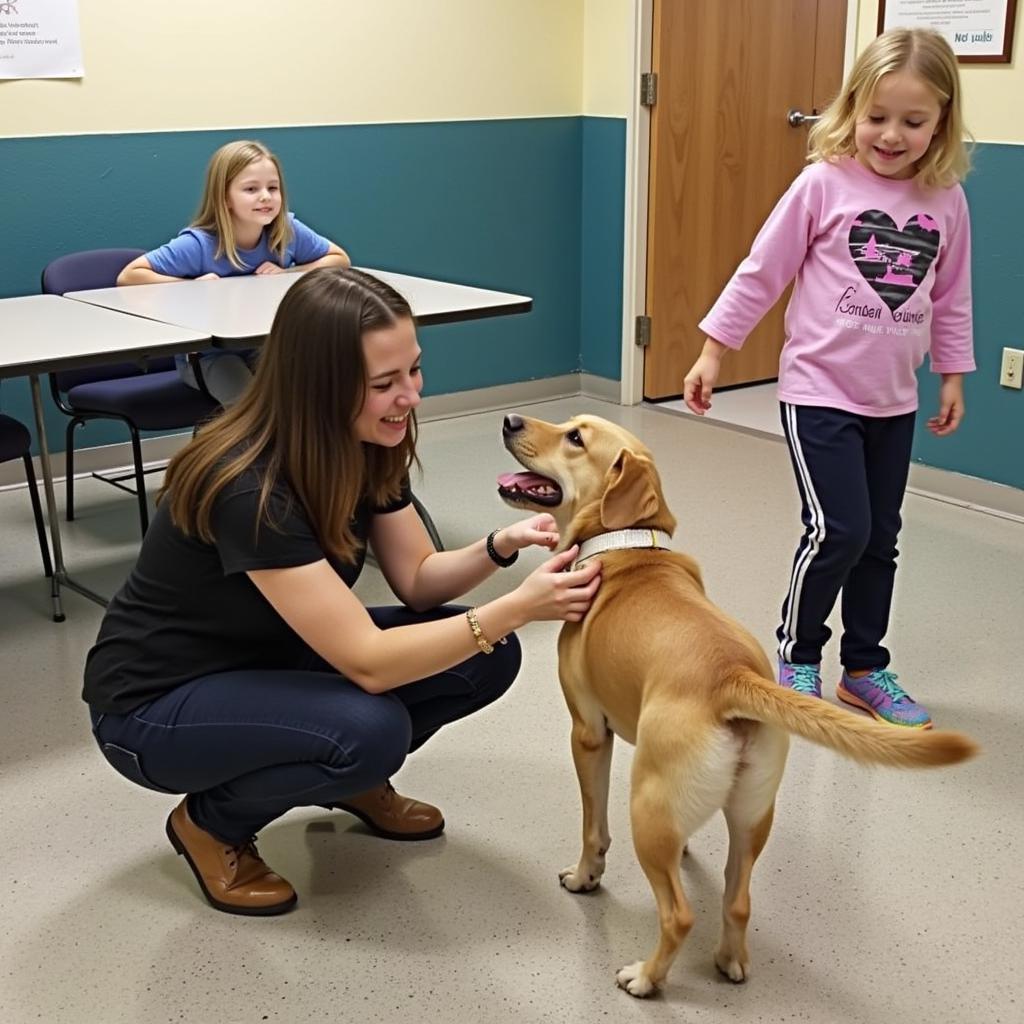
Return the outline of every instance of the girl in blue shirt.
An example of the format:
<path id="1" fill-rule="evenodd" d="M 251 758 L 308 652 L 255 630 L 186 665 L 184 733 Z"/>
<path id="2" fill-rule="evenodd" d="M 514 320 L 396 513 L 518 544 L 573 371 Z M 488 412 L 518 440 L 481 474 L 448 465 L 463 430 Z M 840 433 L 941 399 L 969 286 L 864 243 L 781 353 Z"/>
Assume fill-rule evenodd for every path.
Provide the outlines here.
<path id="1" fill-rule="evenodd" d="M 343 249 L 303 224 L 288 211 L 283 177 L 278 159 L 262 143 L 242 140 L 226 144 L 215 152 L 208 165 L 202 202 L 195 221 L 167 243 L 128 263 L 117 279 L 119 285 L 149 284 L 191 279 L 213 279 L 235 275 L 281 273 L 293 268 L 309 269 L 325 266 L 349 266 L 351 261 Z M 199 364 L 206 389 L 224 406 L 236 401 L 251 379 L 251 363 L 255 354 L 213 350 L 200 353 Z M 177 356 L 176 363 L 183 380 L 192 387 L 199 387 L 186 356 Z"/>

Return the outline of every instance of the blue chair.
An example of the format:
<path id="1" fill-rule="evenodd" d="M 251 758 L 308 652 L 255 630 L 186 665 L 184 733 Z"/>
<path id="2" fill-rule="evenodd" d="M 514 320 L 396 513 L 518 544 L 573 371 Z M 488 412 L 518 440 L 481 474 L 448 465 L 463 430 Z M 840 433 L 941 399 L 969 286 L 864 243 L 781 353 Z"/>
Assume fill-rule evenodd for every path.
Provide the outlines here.
<path id="1" fill-rule="evenodd" d="M 201 390 L 190 387 L 180 379 L 171 356 L 149 359 L 144 367 L 134 363 L 114 363 L 49 374 L 51 393 L 58 408 L 70 418 L 66 432 L 66 516 L 69 521 L 74 518 L 74 430 L 89 420 L 108 419 L 124 422 L 130 432 L 133 456 L 133 474 L 111 477 L 92 474 L 137 496 L 142 534 L 147 531 L 149 518 L 145 487 L 145 476 L 139 431 L 191 428 L 220 410 L 220 404 L 203 389 L 196 356 L 192 362 Z M 42 292 L 60 295 L 70 291 L 113 287 L 120 270 L 144 251 L 137 249 L 98 249 L 72 253 L 51 261 L 42 272 Z M 124 486 L 120 481 L 134 476 L 134 488 Z"/>
<path id="2" fill-rule="evenodd" d="M 0 414 L 0 464 L 19 458 L 23 459 L 26 478 L 36 526 L 39 545 L 46 577 L 51 577 L 53 573 L 36 480 L 30 455 L 31 439 L 29 431 L 21 422 L 4 414 Z"/>

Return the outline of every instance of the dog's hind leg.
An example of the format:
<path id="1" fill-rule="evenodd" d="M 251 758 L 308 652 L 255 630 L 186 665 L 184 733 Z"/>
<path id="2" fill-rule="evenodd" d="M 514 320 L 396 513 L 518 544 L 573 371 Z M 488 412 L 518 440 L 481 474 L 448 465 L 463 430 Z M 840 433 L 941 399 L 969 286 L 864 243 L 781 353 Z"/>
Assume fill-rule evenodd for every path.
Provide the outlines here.
<path id="1" fill-rule="evenodd" d="M 572 753 L 580 788 L 583 815 L 582 848 L 578 863 L 559 872 L 560 883 L 573 893 L 589 892 L 597 888 L 605 869 L 605 856 L 610 844 L 610 835 L 608 823 L 608 802 L 610 771 L 614 737 L 598 707 L 594 704 L 585 718 L 583 709 L 572 707 Z"/>
<path id="2" fill-rule="evenodd" d="M 750 970 L 750 959 L 747 943 L 747 928 L 751 910 L 750 887 L 752 869 L 767 840 L 772 824 L 776 792 L 782 777 L 788 746 L 788 737 L 776 729 L 761 727 L 750 740 L 734 787 L 723 810 L 729 831 L 729 849 L 726 867 L 721 936 L 715 954 L 715 963 L 720 972 L 736 983 L 746 981 Z"/>
<path id="3" fill-rule="evenodd" d="M 658 945 L 648 959 L 625 966 L 617 973 L 616 982 L 633 996 L 651 995 L 664 981 L 680 947 L 693 926 L 694 916 L 683 890 L 680 874 L 680 862 L 686 839 L 724 805 L 733 782 L 739 746 L 730 734 L 693 710 L 676 706 L 644 715 L 640 723 L 632 776 L 631 819 L 634 844 L 639 860 L 653 890 L 657 902 L 660 930 Z"/>

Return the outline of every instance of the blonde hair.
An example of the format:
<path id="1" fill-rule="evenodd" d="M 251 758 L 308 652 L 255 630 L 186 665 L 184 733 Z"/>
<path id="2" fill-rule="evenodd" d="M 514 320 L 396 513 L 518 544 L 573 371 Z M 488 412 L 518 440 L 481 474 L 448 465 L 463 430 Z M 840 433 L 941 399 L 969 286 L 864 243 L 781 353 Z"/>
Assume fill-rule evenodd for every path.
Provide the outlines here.
<path id="1" fill-rule="evenodd" d="M 213 155 L 207 167 L 204 190 L 199 209 L 191 226 L 210 232 L 217 238 L 216 258 L 226 256 L 232 266 L 240 270 L 247 269 L 239 256 L 231 214 L 227 204 L 227 194 L 230 183 L 250 164 L 261 159 L 269 159 L 275 166 L 280 186 L 281 208 L 269 226 L 269 248 L 282 264 L 292 235 L 288 212 L 284 179 L 278 159 L 265 145 L 257 141 L 241 140 L 222 145 Z"/>
<path id="2" fill-rule="evenodd" d="M 923 188 L 948 187 L 964 179 L 970 168 L 969 146 L 964 137 L 970 138 L 963 120 L 960 81 L 957 60 L 946 39 L 936 32 L 924 29 L 895 29 L 877 36 L 858 57 L 842 89 L 809 132 L 809 160 L 831 162 L 841 157 L 854 155 L 856 123 L 866 116 L 879 82 L 887 74 L 906 70 L 922 79 L 935 93 L 942 110 L 937 130 L 926 152 L 918 162 L 916 178 Z"/>
<path id="3" fill-rule="evenodd" d="M 325 267 L 307 273 L 285 292 L 262 350 L 253 379 L 237 403 L 207 423 L 170 462 L 158 500 L 168 500 L 172 520 L 185 534 L 213 542 L 212 520 L 217 494 L 252 466 L 261 477 L 258 526 L 279 527 L 269 500 L 275 484 L 285 481 L 300 505 L 325 552 L 351 564 L 360 548 L 351 527 L 359 502 L 366 496 L 377 506 L 398 498 L 415 458 L 416 420 L 411 411 L 406 436 L 394 448 L 365 443 L 355 435 L 354 423 L 366 399 L 368 373 L 361 339 L 366 332 L 413 318 L 409 305 L 393 288 L 371 275 L 347 268 Z"/>

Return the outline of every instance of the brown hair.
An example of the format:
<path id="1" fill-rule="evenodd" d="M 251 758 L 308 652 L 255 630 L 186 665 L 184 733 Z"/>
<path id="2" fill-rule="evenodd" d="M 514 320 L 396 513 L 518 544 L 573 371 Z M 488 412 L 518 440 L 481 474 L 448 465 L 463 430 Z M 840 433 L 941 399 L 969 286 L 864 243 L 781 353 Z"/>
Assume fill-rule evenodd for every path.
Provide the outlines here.
<path id="1" fill-rule="evenodd" d="M 391 287 L 373 276 L 347 268 L 327 267 L 308 272 L 287 291 L 278 309 L 252 381 L 238 402 L 206 425 L 170 463 L 159 498 L 168 500 L 173 522 L 186 533 L 212 543 L 211 516 L 219 492 L 258 461 L 262 480 L 258 522 L 274 527 L 267 504 L 274 485 L 283 480 L 301 504 L 325 552 L 351 563 L 359 549 L 350 522 L 363 495 L 378 505 L 396 498 L 415 458 L 416 420 L 411 411 L 406 436 L 394 449 L 358 441 L 352 426 L 364 404 L 368 376 L 362 344 L 363 333 L 413 317 L 408 302 Z"/>
<path id="2" fill-rule="evenodd" d="M 964 138 L 970 138 L 963 121 L 960 80 L 957 59 L 945 38 L 936 32 L 924 29 L 895 29 L 877 36 L 858 57 L 840 92 L 809 132 L 809 160 L 830 162 L 854 154 L 856 123 L 866 116 L 879 81 L 885 74 L 906 70 L 921 78 L 934 92 L 942 110 L 937 131 L 926 152 L 918 162 L 916 177 L 923 188 L 948 187 L 964 179 L 970 168 L 969 150 Z"/>
<path id="3" fill-rule="evenodd" d="M 230 184 L 249 164 L 264 158 L 270 160 L 276 168 L 280 188 L 281 206 L 277 215 L 269 225 L 269 247 L 282 265 L 292 233 L 288 212 L 284 179 L 278 159 L 265 145 L 256 141 L 240 140 L 223 145 L 212 156 L 207 168 L 204 190 L 199 209 L 191 226 L 210 232 L 217 238 L 216 258 L 226 256 L 230 263 L 239 270 L 246 270 L 239 256 L 231 214 L 227 204 L 227 192 Z"/>

